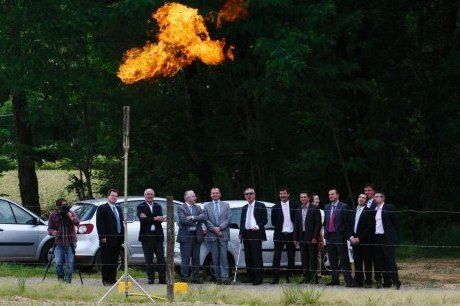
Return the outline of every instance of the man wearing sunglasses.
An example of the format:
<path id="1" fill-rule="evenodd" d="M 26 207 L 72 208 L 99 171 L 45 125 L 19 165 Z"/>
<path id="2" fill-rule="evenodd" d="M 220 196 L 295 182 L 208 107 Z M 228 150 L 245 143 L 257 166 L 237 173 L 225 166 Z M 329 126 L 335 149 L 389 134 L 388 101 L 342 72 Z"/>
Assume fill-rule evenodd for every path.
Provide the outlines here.
<path id="1" fill-rule="evenodd" d="M 267 240 L 264 226 L 268 223 L 267 214 L 267 210 L 264 204 L 255 200 L 256 195 L 254 188 L 247 188 L 244 193 L 245 198 L 248 203 L 243 207 L 240 222 L 240 227 L 239 238 L 243 240 L 246 265 L 248 276 L 247 283 L 251 282 L 255 285 L 261 285 L 263 282 L 263 270 L 262 247 L 262 242 Z"/>

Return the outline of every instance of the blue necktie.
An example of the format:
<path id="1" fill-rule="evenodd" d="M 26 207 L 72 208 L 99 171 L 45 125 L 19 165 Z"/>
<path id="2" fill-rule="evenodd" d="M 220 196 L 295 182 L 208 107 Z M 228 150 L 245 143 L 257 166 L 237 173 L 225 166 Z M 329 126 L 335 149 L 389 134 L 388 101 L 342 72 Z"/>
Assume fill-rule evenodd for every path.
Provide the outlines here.
<path id="1" fill-rule="evenodd" d="M 118 213 L 117 214 L 115 206 L 112 206 L 113 213 L 116 219 L 117 223 L 117 232 L 120 233 L 121 233 L 121 228 L 120 219 Z"/>
<path id="2" fill-rule="evenodd" d="M 214 202 L 215 206 L 214 204 L 214 211 L 216 223 L 218 225 L 220 224 L 219 219 L 220 211 L 219 206 L 219 202 L 215 201 L 217 202 Z"/>

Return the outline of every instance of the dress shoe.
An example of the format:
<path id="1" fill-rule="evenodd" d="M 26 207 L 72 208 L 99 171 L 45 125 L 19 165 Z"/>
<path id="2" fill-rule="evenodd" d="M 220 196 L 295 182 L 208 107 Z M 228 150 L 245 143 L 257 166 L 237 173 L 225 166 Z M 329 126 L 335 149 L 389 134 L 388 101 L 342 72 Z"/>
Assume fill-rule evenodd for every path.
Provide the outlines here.
<path id="1" fill-rule="evenodd" d="M 254 285 L 261 285 L 263 282 L 263 280 L 256 280 L 258 281 L 254 281 L 253 284 Z"/>
<path id="2" fill-rule="evenodd" d="M 393 285 L 390 283 L 384 283 L 383 286 L 383 288 L 389 288 Z"/>
<path id="3" fill-rule="evenodd" d="M 311 280 L 307 278 L 303 278 L 300 283 L 303 284 L 308 284 L 310 281 Z"/>
<path id="4" fill-rule="evenodd" d="M 166 284 L 166 280 L 164 279 L 160 279 L 159 282 L 159 284 Z"/>
<path id="5" fill-rule="evenodd" d="M 113 286 L 114 283 L 108 282 L 103 282 L 103 286 Z"/>
<path id="6" fill-rule="evenodd" d="M 326 286 L 340 286 L 340 284 L 341 283 L 332 281 L 327 283 L 326 282 Z"/>
<path id="7" fill-rule="evenodd" d="M 279 284 L 279 280 L 277 279 L 273 279 L 271 283 L 270 284 L 274 285 L 275 284 Z"/>
<path id="8" fill-rule="evenodd" d="M 355 282 L 351 285 L 353 286 L 351 287 L 360 288 L 364 287 L 364 284 L 363 283 Z"/>
<path id="9" fill-rule="evenodd" d="M 216 280 L 215 283 L 219 285 L 222 285 L 223 284 L 222 280 L 218 279 L 220 280 Z"/>
<path id="10" fill-rule="evenodd" d="M 399 290 L 401 286 L 401 282 L 399 281 L 398 280 L 395 284 L 396 289 Z"/>
<path id="11" fill-rule="evenodd" d="M 289 277 L 286 278 L 286 283 L 289 284 L 291 283 L 291 278 Z"/>
<path id="12" fill-rule="evenodd" d="M 154 284 L 154 279 L 149 279 L 148 282 L 148 284 Z"/>
<path id="13" fill-rule="evenodd" d="M 197 284 L 202 284 L 204 283 L 200 280 L 199 279 L 195 280 L 191 280 L 193 281 L 190 283 Z"/>
<path id="14" fill-rule="evenodd" d="M 368 282 L 366 281 L 364 285 L 365 288 L 371 288 L 372 286 L 372 282 Z"/>
<path id="15" fill-rule="evenodd" d="M 183 277 L 181 277 L 180 280 L 182 282 L 187 282 L 187 278 Z"/>
<path id="16" fill-rule="evenodd" d="M 376 289 L 381 289 L 382 287 L 382 283 L 381 282 L 377 282 L 376 285 Z"/>
<path id="17" fill-rule="evenodd" d="M 243 283 L 252 283 L 255 282 L 251 279 L 244 279 L 240 282 Z"/>
<path id="18" fill-rule="evenodd" d="M 355 286 L 351 283 L 346 283 L 345 287 L 349 288 L 353 288 Z"/>

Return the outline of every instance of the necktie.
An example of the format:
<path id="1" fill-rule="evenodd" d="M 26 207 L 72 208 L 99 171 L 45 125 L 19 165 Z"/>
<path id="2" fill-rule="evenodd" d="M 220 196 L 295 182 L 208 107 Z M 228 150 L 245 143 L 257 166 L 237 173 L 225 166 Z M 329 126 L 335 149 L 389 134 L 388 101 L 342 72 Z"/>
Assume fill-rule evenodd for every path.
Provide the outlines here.
<path id="1" fill-rule="evenodd" d="M 308 207 L 304 207 L 302 210 L 302 221 L 303 231 L 307 230 L 306 229 L 306 225 L 305 223 L 308 210 Z"/>
<path id="2" fill-rule="evenodd" d="M 117 225 L 117 232 L 120 233 L 121 233 L 121 228 L 120 219 L 115 207 L 116 206 L 112 206 L 113 213 L 116 219 Z"/>
<path id="3" fill-rule="evenodd" d="M 214 211 L 216 224 L 218 225 L 220 224 L 219 219 L 220 211 L 219 202 L 217 201 L 215 202 L 214 203 Z"/>
<path id="4" fill-rule="evenodd" d="M 335 232 L 335 222 L 336 210 L 336 206 L 334 205 L 332 205 L 332 213 L 330 217 L 329 225 L 328 230 L 330 232 Z"/>

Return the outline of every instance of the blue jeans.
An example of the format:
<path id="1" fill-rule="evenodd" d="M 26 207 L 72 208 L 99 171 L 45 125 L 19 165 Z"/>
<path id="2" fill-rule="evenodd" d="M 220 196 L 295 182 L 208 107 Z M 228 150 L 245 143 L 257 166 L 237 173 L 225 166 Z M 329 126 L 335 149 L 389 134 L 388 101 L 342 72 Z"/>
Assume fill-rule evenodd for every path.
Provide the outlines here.
<path id="1" fill-rule="evenodd" d="M 63 266 L 65 260 L 67 264 L 66 267 L 66 271 L 65 280 L 67 283 L 71 283 L 74 263 L 74 255 L 71 246 L 62 246 L 56 245 L 55 248 L 54 252 L 55 258 L 56 272 L 58 277 L 58 279 L 64 279 L 64 273 Z"/>

